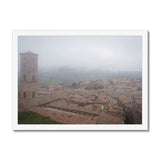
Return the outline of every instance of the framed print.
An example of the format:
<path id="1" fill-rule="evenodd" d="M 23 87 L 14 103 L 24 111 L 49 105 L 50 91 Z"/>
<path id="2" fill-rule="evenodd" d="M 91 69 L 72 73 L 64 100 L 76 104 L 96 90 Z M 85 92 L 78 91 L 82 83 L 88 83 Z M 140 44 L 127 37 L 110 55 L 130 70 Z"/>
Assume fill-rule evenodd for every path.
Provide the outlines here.
<path id="1" fill-rule="evenodd" d="M 148 130 L 148 31 L 13 31 L 13 129 L 16 130 Z"/>

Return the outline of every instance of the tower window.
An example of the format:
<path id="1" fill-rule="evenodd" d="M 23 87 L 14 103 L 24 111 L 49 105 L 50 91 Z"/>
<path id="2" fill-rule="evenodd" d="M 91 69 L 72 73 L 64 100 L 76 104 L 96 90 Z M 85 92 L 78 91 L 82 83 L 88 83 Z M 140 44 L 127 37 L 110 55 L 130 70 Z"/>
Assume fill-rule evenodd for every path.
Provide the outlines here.
<path id="1" fill-rule="evenodd" d="M 26 64 L 23 65 L 24 70 L 26 70 Z"/>
<path id="2" fill-rule="evenodd" d="M 35 81 L 35 75 L 32 76 L 32 81 Z"/>
<path id="3" fill-rule="evenodd" d="M 23 80 L 26 81 L 26 75 L 23 75 Z"/>
<path id="4" fill-rule="evenodd" d="M 32 98 L 35 98 L 35 92 L 32 92 Z"/>
<path id="5" fill-rule="evenodd" d="M 24 92 L 24 98 L 26 98 L 26 92 Z"/>
<path id="6" fill-rule="evenodd" d="M 35 71 L 35 65 L 33 63 L 32 67 L 32 71 Z"/>

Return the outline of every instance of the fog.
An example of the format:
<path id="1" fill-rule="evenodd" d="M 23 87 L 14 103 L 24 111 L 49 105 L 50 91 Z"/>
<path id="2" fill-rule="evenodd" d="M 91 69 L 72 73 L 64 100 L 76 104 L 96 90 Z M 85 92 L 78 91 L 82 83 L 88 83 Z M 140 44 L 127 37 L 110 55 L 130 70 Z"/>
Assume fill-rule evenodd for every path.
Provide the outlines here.
<path id="1" fill-rule="evenodd" d="M 132 71 L 141 72 L 142 68 L 142 36 L 18 36 L 18 52 L 20 53 L 30 51 L 39 54 L 38 60 L 39 66 L 39 70 L 55 70 L 61 68 L 69 68 L 83 70 L 91 70 L 114 71 Z"/>

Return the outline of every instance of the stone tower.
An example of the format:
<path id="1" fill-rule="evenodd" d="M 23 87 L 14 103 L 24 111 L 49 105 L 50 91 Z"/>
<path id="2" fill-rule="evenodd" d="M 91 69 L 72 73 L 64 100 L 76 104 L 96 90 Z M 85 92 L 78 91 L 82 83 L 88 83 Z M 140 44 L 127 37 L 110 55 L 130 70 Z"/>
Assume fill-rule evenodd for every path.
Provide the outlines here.
<path id="1" fill-rule="evenodd" d="M 37 100 L 38 78 L 38 54 L 36 54 L 31 52 L 27 52 L 25 53 L 21 53 L 20 56 L 20 90 L 18 98 L 18 103 L 19 101 L 18 108 L 20 110 L 24 110 L 28 108 L 33 106 L 37 106 L 38 101 Z"/>

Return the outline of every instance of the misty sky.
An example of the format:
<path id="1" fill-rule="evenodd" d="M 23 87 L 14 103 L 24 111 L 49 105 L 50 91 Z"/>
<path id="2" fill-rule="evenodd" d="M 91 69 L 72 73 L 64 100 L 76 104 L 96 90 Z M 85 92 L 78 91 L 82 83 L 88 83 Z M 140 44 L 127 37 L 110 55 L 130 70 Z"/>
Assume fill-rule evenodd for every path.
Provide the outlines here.
<path id="1" fill-rule="evenodd" d="M 53 68 L 54 69 L 67 66 L 68 67 L 86 69 L 100 69 L 104 70 L 125 71 L 142 71 L 142 36 L 18 36 L 18 52 L 20 53 L 30 51 L 39 54 L 38 61 L 40 69 L 49 69 Z"/>

